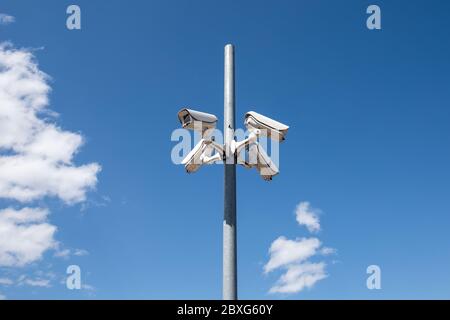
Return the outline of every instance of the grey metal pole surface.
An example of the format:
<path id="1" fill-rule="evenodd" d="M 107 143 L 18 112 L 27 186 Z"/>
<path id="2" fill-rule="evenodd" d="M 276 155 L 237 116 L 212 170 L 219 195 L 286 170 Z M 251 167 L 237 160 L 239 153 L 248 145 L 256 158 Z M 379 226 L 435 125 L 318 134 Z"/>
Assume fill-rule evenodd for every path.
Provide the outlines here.
<path id="1" fill-rule="evenodd" d="M 224 139 L 226 155 L 224 166 L 224 210 L 223 233 L 223 300 L 237 300 L 237 257 L 236 234 L 236 173 L 235 158 L 230 149 L 231 141 L 234 140 L 235 119 L 234 66 L 234 49 L 233 45 L 229 44 L 225 46 L 224 61 L 225 59 L 224 68 Z"/>

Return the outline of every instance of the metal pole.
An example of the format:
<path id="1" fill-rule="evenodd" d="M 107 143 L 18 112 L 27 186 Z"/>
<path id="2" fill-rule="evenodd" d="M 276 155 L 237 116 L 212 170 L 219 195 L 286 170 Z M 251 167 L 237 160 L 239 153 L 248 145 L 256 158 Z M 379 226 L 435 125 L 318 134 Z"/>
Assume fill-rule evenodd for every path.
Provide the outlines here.
<path id="1" fill-rule="evenodd" d="M 235 118 L 234 67 L 234 49 L 233 45 L 229 44 L 225 46 L 224 62 L 224 140 L 226 153 L 225 157 L 224 172 L 224 210 L 223 233 L 223 300 L 237 300 L 237 268 L 236 225 L 236 175 L 235 158 L 230 149 L 231 141 L 234 140 Z"/>

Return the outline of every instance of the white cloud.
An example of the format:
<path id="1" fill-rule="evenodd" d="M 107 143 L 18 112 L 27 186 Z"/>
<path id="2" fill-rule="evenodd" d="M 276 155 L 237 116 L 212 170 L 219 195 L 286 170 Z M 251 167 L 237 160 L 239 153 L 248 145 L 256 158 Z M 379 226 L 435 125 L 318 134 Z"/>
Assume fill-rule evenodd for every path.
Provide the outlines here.
<path id="1" fill-rule="evenodd" d="M 329 247 L 323 247 L 320 251 L 321 254 L 324 255 L 329 255 L 334 254 L 338 251 L 336 249 Z"/>
<path id="2" fill-rule="evenodd" d="M 7 25 L 12 23 L 15 22 L 15 17 L 12 16 L 7 14 L 1 13 L 0 14 L 0 25 Z"/>
<path id="3" fill-rule="evenodd" d="M 318 263 L 308 263 L 298 264 L 292 265 L 288 267 L 286 273 L 283 274 L 274 286 L 270 289 L 269 293 L 294 293 L 299 292 L 306 288 L 310 288 L 317 282 L 327 277 L 325 270 L 326 264 L 322 262 Z"/>
<path id="4" fill-rule="evenodd" d="M 45 288 L 51 287 L 50 282 L 50 280 L 46 279 L 28 279 L 28 278 L 23 281 L 23 284 L 36 287 L 47 287 Z"/>
<path id="5" fill-rule="evenodd" d="M 96 163 L 78 166 L 73 163 L 73 158 L 83 144 L 83 137 L 77 133 L 66 131 L 58 127 L 47 119 L 42 118 L 43 112 L 48 112 L 48 95 L 51 89 L 48 84 L 49 77 L 38 68 L 33 56 L 29 51 L 12 49 L 11 45 L 3 43 L 0 47 L 0 110 L 0 153 L 0 172 L 0 198 L 12 199 L 22 202 L 27 202 L 49 196 L 57 197 L 69 204 L 84 201 L 87 190 L 95 187 L 100 166 Z"/>
<path id="6" fill-rule="evenodd" d="M 65 249 L 60 249 L 58 248 L 54 255 L 56 257 L 68 259 L 71 255 L 76 256 L 85 256 L 89 254 L 90 253 L 86 250 L 82 249 L 76 249 L 72 250 L 67 248 Z"/>
<path id="7" fill-rule="evenodd" d="M 296 219 L 299 224 L 302 225 L 306 226 L 307 229 L 311 232 L 316 232 L 320 231 L 320 227 L 319 216 L 320 210 L 311 207 L 309 202 L 300 202 L 297 207 L 296 210 Z"/>
<path id="8" fill-rule="evenodd" d="M 0 293 L 0 300 L 6 300 L 6 296 Z"/>
<path id="9" fill-rule="evenodd" d="M 270 258 L 268 263 L 264 267 L 265 274 L 278 268 L 286 266 L 290 264 L 295 263 L 301 262 L 315 255 L 317 251 L 321 244 L 317 238 L 306 238 L 294 240 L 290 240 L 286 238 L 282 236 L 273 241 L 269 250 Z"/>
<path id="10" fill-rule="evenodd" d="M 0 266 L 23 266 L 27 264 L 40 259 L 45 251 L 56 246 L 54 235 L 57 228 L 47 222 L 48 210 L 39 208 L 24 208 L 20 210 L 16 210 L 11 208 L 0 210 Z"/>
<path id="11" fill-rule="evenodd" d="M 8 286 L 14 284 L 13 280 L 12 280 L 8 278 L 0 278 L 0 285 Z"/>
<path id="12" fill-rule="evenodd" d="M 46 288 L 51 287 L 51 280 L 40 277 L 34 278 L 30 278 L 26 275 L 22 275 L 18 278 L 17 282 L 17 286 L 21 286 L 25 285 L 35 287 L 44 287 Z"/>
<path id="13" fill-rule="evenodd" d="M 46 197 L 56 197 L 69 204 L 85 201 L 87 192 L 97 185 L 97 175 L 101 168 L 96 162 L 78 166 L 74 162 L 74 157 L 83 144 L 84 140 L 81 134 L 63 130 L 54 123 L 54 113 L 48 108 L 50 91 L 49 76 L 40 70 L 31 51 L 13 48 L 10 43 L 0 43 L 0 199 L 14 200 L 23 203 L 44 199 Z M 23 266 L 42 258 L 44 252 L 50 249 L 58 249 L 54 236 L 57 227 L 47 222 L 48 210 L 28 207 L 20 210 L 8 209 L 0 210 L 0 266 Z M 29 285 L 46 285 L 40 280 L 30 280 Z"/>
<path id="14" fill-rule="evenodd" d="M 65 249 L 61 250 L 57 250 L 54 255 L 55 257 L 64 258 L 69 258 L 71 253 L 70 249 Z"/>
<path id="15" fill-rule="evenodd" d="M 76 256 L 85 256 L 89 254 L 90 253 L 86 250 L 82 249 L 75 249 L 74 254 Z"/>
<path id="16" fill-rule="evenodd" d="M 273 293 L 279 293 L 290 294 L 299 292 L 307 288 L 311 288 L 319 281 L 326 278 L 328 276 L 325 270 L 327 265 L 324 261 L 315 263 L 309 261 L 316 257 L 322 257 L 336 253 L 336 249 L 329 247 L 322 247 L 321 241 L 316 237 L 290 240 L 283 236 L 279 236 L 271 245 L 269 251 L 270 259 L 264 267 L 264 273 L 269 273 L 277 269 L 282 269 L 284 272 L 268 292 Z M 305 225 L 310 232 L 319 232 L 320 226 L 318 215 L 321 210 L 311 208 L 309 202 L 300 202 L 296 209 L 296 220 L 301 225 Z"/>

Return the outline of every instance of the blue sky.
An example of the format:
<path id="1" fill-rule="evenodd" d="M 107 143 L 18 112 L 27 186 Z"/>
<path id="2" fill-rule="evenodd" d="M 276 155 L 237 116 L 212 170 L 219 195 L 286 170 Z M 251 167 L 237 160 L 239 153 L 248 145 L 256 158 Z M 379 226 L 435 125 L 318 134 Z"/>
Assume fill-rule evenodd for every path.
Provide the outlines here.
<path id="1" fill-rule="evenodd" d="M 0 294 L 9 299 L 38 298 L 221 299 L 222 265 L 223 168 L 218 165 L 209 166 L 190 176 L 171 162 L 171 132 L 179 126 L 176 114 L 181 107 L 188 106 L 218 115 L 223 121 L 223 46 L 228 43 L 236 45 L 236 123 L 243 128 L 243 115 L 252 109 L 290 125 L 287 141 L 280 146 L 280 174 L 267 184 L 255 172 L 238 167 L 238 265 L 239 297 L 243 299 L 335 299 L 450 298 L 449 202 L 450 180 L 450 116 L 449 3 L 444 1 L 245 1 L 75 1 L 82 9 L 82 31 L 66 29 L 66 9 L 72 2 L 43 0 L 36 4 L 21 0 L 2 0 L 0 12 L 16 17 L 14 23 L 0 25 L 0 41 L 10 41 L 15 48 L 32 48 L 40 69 L 52 77 L 49 108 L 60 115 L 54 120 L 62 129 L 81 134 L 86 140 L 73 161 L 77 166 L 96 162 L 102 167 L 95 190 L 86 192 L 86 200 L 70 205 L 56 197 L 44 197 L 25 203 L 1 197 L 0 208 L 44 207 L 49 209 L 48 221 L 58 228 L 54 237 L 65 250 L 85 249 L 89 254 L 55 257 L 56 250 L 47 250 L 40 259 L 21 267 L 0 267 L 0 277 L 11 279 L 13 284 L 0 285 Z M 272 242 L 281 236 L 291 239 L 314 236 L 337 253 L 316 259 L 326 261 L 326 277 L 309 288 L 290 295 L 267 293 L 284 271 L 263 272 Z M 296 221 L 296 205 L 306 201 L 320 210 L 321 231 L 313 235 Z M 80 265 L 83 279 L 90 289 L 69 290 L 61 283 L 68 265 Z M 366 7 L 372 3 L 381 6 L 382 30 L 366 29 Z M 368 290 L 366 268 L 374 263 L 382 269 L 382 290 Z M 50 287 L 28 286 L 17 279 L 24 276 L 31 279 L 49 277 Z"/>

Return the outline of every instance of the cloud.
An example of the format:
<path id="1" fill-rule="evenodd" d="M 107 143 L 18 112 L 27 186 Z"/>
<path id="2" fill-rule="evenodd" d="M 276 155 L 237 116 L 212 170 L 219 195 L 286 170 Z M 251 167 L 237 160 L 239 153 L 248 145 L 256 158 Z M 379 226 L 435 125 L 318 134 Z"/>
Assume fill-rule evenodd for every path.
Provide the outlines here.
<path id="1" fill-rule="evenodd" d="M 0 293 L 0 300 L 6 300 L 7 299 L 6 296 Z"/>
<path id="2" fill-rule="evenodd" d="M 321 242 L 316 238 L 306 238 L 294 240 L 290 240 L 286 238 L 282 236 L 273 241 L 269 250 L 270 258 L 268 263 L 264 267 L 264 272 L 268 273 L 278 268 L 289 265 L 293 263 L 301 262 L 315 255 L 318 249 L 321 245 Z"/>
<path id="3" fill-rule="evenodd" d="M 26 207 L 19 210 L 9 208 L 0 210 L 0 266 L 12 267 L 13 266 L 23 266 L 34 261 L 41 259 L 44 252 L 49 249 L 55 247 L 56 243 L 54 239 L 54 235 L 57 229 L 56 226 L 49 224 L 47 221 L 48 210 L 39 208 L 30 208 Z"/>
<path id="4" fill-rule="evenodd" d="M 86 250 L 82 249 L 76 249 L 72 250 L 67 248 L 65 249 L 57 250 L 54 255 L 56 257 L 68 259 L 71 255 L 80 257 L 81 256 L 85 256 L 89 254 L 90 253 Z"/>
<path id="5" fill-rule="evenodd" d="M 17 281 L 17 285 L 20 286 L 27 285 L 25 286 L 40 287 L 44 287 L 46 288 L 51 287 L 51 280 L 40 277 L 34 278 L 29 278 L 29 277 L 25 275 L 21 275 Z"/>
<path id="6" fill-rule="evenodd" d="M 50 280 L 46 279 L 28 279 L 28 278 L 24 280 L 23 284 L 35 287 L 47 287 L 45 288 L 51 287 L 50 282 Z"/>
<path id="7" fill-rule="evenodd" d="M 29 50 L 13 48 L 10 43 L 0 43 L 0 199 L 12 200 L 21 203 L 28 203 L 48 197 L 56 197 L 68 205 L 85 201 L 87 192 L 95 188 L 97 183 L 97 175 L 102 168 L 96 163 L 78 165 L 74 164 L 74 158 L 84 143 L 84 139 L 80 134 L 64 130 L 54 122 L 55 114 L 49 109 L 50 77 L 41 71 L 33 55 Z M 20 267 L 40 259 L 48 249 L 59 249 L 54 237 L 57 228 L 46 220 L 50 212 L 46 209 L 26 207 L 22 209 L 0 209 L 0 266 Z M 29 285 L 46 286 L 45 281 L 29 279 Z"/>
<path id="8" fill-rule="evenodd" d="M 334 254 L 338 251 L 334 248 L 328 247 L 323 247 L 320 251 L 321 254 L 324 255 L 329 255 Z"/>
<path id="9" fill-rule="evenodd" d="M 320 212 L 320 210 L 311 207 L 309 202 L 300 202 L 297 207 L 296 210 L 296 219 L 299 224 L 302 225 L 306 226 L 309 232 L 313 232 L 315 233 L 319 231 L 320 231 L 320 224 L 318 215 Z"/>
<path id="10" fill-rule="evenodd" d="M 79 134 L 63 130 L 47 119 L 41 116 L 46 112 L 50 112 L 47 108 L 49 100 L 48 95 L 51 89 L 48 84 L 49 77 L 38 68 L 33 56 L 29 51 L 12 49 L 11 45 L 3 43 L 0 47 L 0 110 L 0 198 L 16 200 L 20 202 L 28 202 L 48 196 L 57 197 L 69 204 L 80 202 L 86 200 L 86 192 L 96 186 L 98 173 L 101 167 L 96 163 L 77 166 L 73 163 L 74 155 L 78 152 L 84 141 L 83 137 Z"/>
<path id="11" fill-rule="evenodd" d="M 86 250 L 82 249 L 75 249 L 74 254 L 76 256 L 85 256 L 89 254 L 90 253 Z"/>
<path id="12" fill-rule="evenodd" d="M 12 280 L 8 278 L 0 278 L 0 285 L 8 286 L 14 284 L 13 280 Z"/>
<path id="13" fill-rule="evenodd" d="M 61 258 L 65 258 L 65 259 L 69 258 L 71 253 L 70 249 L 65 249 L 61 250 L 57 250 L 54 255 L 56 257 Z"/>
<path id="14" fill-rule="evenodd" d="M 317 282 L 327 277 L 325 270 L 326 264 L 322 262 L 318 263 L 311 263 L 307 262 L 307 263 L 292 265 L 288 267 L 286 273 L 283 274 L 274 286 L 270 289 L 269 293 L 294 293 L 299 292 L 306 288 L 311 288 Z"/>
<path id="15" fill-rule="evenodd" d="M 323 261 L 319 262 L 311 262 L 310 260 L 316 257 L 322 257 L 336 253 L 336 249 L 329 247 L 323 247 L 321 241 L 314 237 L 291 240 L 281 236 L 273 241 L 269 249 L 269 261 L 264 266 L 265 275 L 278 269 L 284 270 L 282 274 L 273 286 L 270 288 L 269 293 L 276 293 L 291 294 L 299 292 L 307 288 L 311 288 L 319 281 L 327 278 L 326 268 L 327 264 Z M 320 210 L 311 208 L 309 202 L 300 202 L 296 209 L 296 220 L 301 225 L 305 225 L 310 232 L 318 232 L 320 229 L 318 214 Z"/>
<path id="16" fill-rule="evenodd" d="M 12 16 L 7 14 L 1 13 L 0 14 L 0 25 L 7 25 L 12 23 L 15 22 L 15 17 Z"/>

